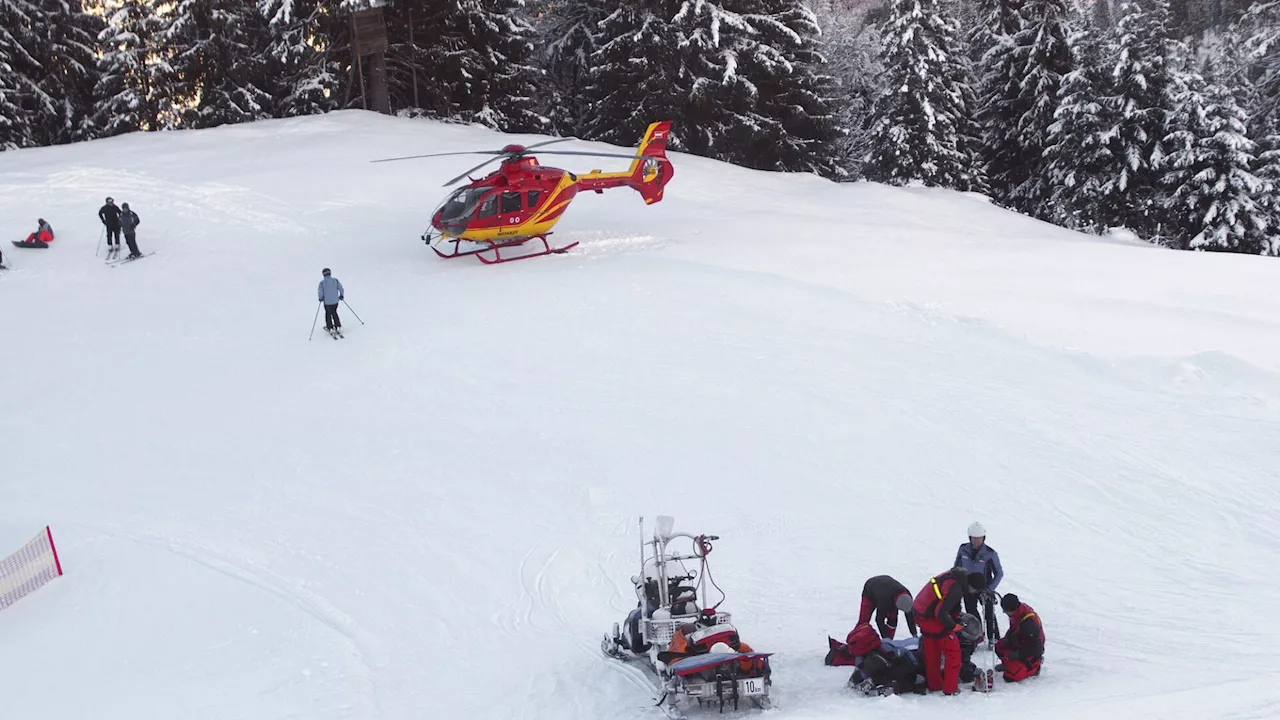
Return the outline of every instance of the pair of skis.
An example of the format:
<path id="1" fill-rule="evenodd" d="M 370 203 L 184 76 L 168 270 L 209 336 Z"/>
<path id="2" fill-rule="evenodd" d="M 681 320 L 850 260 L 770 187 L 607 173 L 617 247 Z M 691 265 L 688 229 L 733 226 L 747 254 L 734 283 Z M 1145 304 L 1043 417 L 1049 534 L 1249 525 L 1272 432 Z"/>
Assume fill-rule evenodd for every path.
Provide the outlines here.
<path id="1" fill-rule="evenodd" d="M 135 256 L 128 256 L 120 258 L 117 250 L 114 254 L 109 250 L 106 261 L 106 264 L 110 266 L 117 266 L 138 260 L 153 255 L 155 251 Z"/>
<path id="2" fill-rule="evenodd" d="M 987 661 L 978 670 L 976 675 L 973 689 L 978 692 L 989 693 L 993 691 L 995 680 L 995 668 L 997 664 L 997 658 L 995 647 L 999 633 L 998 621 L 995 612 L 995 595 L 992 591 L 983 600 L 987 640 Z"/>
<path id="3" fill-rule="evenodd" d="M 344 339 L 345 337 L 342 332 L 340 328 L 326 328 L 326 330 L 334 340 Z"/>

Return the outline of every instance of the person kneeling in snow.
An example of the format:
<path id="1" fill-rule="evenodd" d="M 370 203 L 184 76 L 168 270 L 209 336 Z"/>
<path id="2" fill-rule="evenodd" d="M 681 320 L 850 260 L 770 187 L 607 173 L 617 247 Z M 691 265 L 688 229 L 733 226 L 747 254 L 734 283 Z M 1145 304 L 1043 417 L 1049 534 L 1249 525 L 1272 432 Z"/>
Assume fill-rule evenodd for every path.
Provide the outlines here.
<path id="1" fill-rule="evenodd" d="M 1005 594 L 1001 600 L 1001 608 L 1009 616 L 1010 626 L 1005 636 L 996 645 L 996 653 L 1003 662 L 995 669 L 1003 671 L 1003 679 L 1007 682 L 1017 682 L 1039 674 L 1044 653 L 1044 637 L 1043 628 L 1039 617 L 1031 607 L 1021 602 L 1015 594 Z"/>

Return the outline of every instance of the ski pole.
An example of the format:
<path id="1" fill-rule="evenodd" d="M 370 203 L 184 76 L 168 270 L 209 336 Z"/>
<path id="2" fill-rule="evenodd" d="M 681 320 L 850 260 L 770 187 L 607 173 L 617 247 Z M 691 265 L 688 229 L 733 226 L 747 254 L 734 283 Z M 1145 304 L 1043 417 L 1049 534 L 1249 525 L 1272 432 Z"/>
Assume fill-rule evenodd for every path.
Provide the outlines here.
<path id="1" fill-rule="evenodd" d="M 320 308 L 320 303 L 318 303 L 316 313 L 313 319 L 313 326 L 311 330 L 311 334 L 309 336 L 309 342 L 312 339 L 316 325 L 318 320 L 318 316 Z"/>
<path id="2" fill-rule="evenodd" d="M 95 250 L 95 257 L 97 257 L 100 250 L 101 243 L 105 232 L 105 224 L 100 232 L 100 237 L 97 246 Z"/>
<path id="3" fill-rule="evenodd" d="M 358 315 L 344 299 L 342 301 L 348 308 L 352 313 L 352 315 L 356 317 L 357 320 L 361 322 L 362 325 L 365 325 Z"/>

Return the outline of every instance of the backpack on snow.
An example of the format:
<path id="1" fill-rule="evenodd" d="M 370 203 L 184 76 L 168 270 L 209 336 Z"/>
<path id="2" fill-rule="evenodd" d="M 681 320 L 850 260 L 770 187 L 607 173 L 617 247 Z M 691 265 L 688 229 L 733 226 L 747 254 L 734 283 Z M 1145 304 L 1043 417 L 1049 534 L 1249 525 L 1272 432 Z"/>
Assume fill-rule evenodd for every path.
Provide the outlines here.
<path id="1" fill-rule="evenodd" d="M 864 656 L 880 647 L 881 639 L 875 629 L 868 623 L 854 628 L 847 636 L 846 641 L 849 652 L 856 657 Z"/>

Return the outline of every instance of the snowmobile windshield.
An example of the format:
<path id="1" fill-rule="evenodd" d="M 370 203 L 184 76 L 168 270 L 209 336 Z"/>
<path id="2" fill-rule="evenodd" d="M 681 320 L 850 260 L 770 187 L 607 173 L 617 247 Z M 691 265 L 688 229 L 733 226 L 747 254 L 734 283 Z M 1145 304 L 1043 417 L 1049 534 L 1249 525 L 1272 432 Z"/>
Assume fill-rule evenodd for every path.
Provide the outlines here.
<path id="1" fill-rule="evenodd" d="M 461 188 L 453 193 L 443 205 L 441 213 L 441 229 L 451 235 L 457 235 L 465 230 L 487 188 Z"/>

